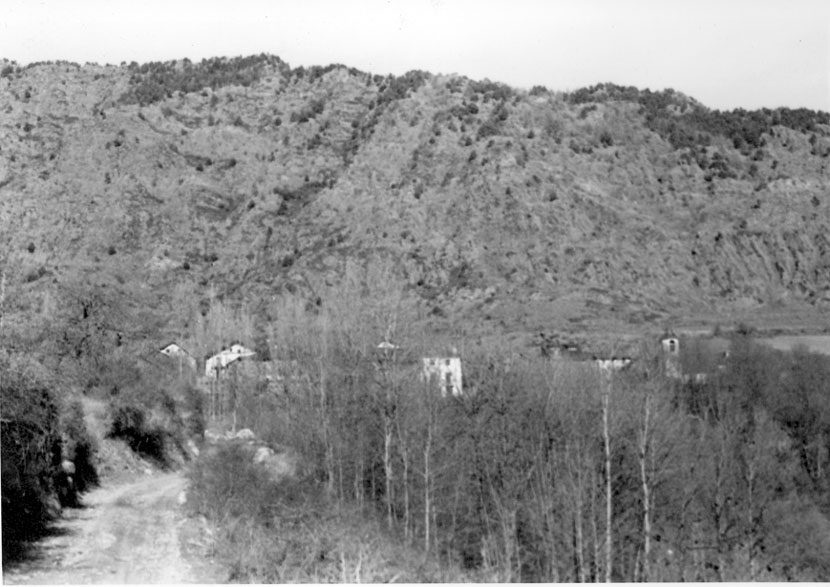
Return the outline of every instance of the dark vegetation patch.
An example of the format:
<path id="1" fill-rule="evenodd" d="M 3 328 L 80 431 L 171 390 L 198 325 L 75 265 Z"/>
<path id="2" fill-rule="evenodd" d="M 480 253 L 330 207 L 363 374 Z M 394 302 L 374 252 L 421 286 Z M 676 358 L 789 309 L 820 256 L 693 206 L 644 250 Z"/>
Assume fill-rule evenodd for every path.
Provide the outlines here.
<path id="1" fill-rule="evenodd" d="M 198 92 L 210 87 L 214 91 L 222 87 L 233 85 L 249 86 L 260 80 L 266 68 L 273 67 L 283 72 L 287 72 L 289 68 L 281 59 L 272 55 L 261 54 L 245 57 L 204 59 L 198 63 L 194 63 L 187 59 L 182 61 L 150 62 L 140 65 L 133 61 L 128 67 L 131 73 L 128 90 L 120 97 L 119 102 L 126 104 L 148 105 L 172 97 L 175 92 Z"/>
<path id="2" fill-rule="evenodd" d="M 290 116 L 290 122 L 297 123 L 305 123 L 316 118 L 320 114 L 325 110 L 325 100 L 318 98 L 313 99 L 298 112 L 292 112 Z"/>
<path id="3" fill-rule="evenodd" d="M 213 165 L 213 160 L 209 157 L 199 155 L 191 154 L 183 154 L 185 160 L 188 165 L 194 168 L 198 171 L 204 171 L 204 169 Z"/>
<path id="4" fill-rule="evenodd" d="M 279 187 L 273 188 L 272 192 L 282 198 L 284 202 L 292 204 L 305 204 L 311 201 L 319 192 L 328 187 L 327 182 L 319 181 L 309 181 L 294 189 Z"/>
<path id="5" fill-rule="evenodd" d="M 2 431 L 2 519 L 4 560 L 8 544 L 20 542 L 37 535 L 54 514 L 49 502 L 57 495 L 56 483 L 60 470 L 61 455 L 60 432 L 58 425 L 59 406 L 49 385 L 30 370 L 33 366 L 19 363 L 12 366 L 7 363 L 3 367 L 3 375 L 0 379 L 0 392 L 3 402 Z"/>
<path id="6" fill-rule="evenodd" d="M 114 438 L 120 438 L 126 441 L 131 450 L 162 465 L 166 465 L 164 439 L 165 435 L 163 429 L 149 424 L 143 407 L 134 405 L 121 405 L 114 408 L 111 427 L 109 435 Z"/>
<path id="7" fill-rule="evenodd" d="M 52 272 L 44 266 L 37 267 L 38 268 L 28 272 L 23 280 L 27 283 L 31 283 L 39 280 L 45 276 L 52 275 Z"/>
<path id="8" fill-rule="evenodd" d="M 577 90 L 568 94 L 566 99 L 573 104 L 587 104 L 589 108 L 597 103 L 620 101 L 638 103 L 648 128 L 667 140 L 676 149 L 705 147 L 710 145 L 713 137 L 724 137 L 730 140 L 735 148 L 746 154 L 765 145 L 764 134 L 772 134 L 773 127 L 780 126 L 804 133 L 818 132 L 818 125 L 830 125 L 830 113 L 802 108 L 795 109 L 787 108 L 750 110 L 738 109 L 727 111 L 712 110 L 671 89 L 656 92 L 606 83 Z"/>
<path id="9" fill-rule="evenodd" d="M 382 108 L 389 103 L 406 98 L 412 93 L 416 92 L 431 76 L 428 72 L 417 70 L 412 70 L 401 76 L 389 76 L 381 86 L 377 101 L 377 107 Z"/>

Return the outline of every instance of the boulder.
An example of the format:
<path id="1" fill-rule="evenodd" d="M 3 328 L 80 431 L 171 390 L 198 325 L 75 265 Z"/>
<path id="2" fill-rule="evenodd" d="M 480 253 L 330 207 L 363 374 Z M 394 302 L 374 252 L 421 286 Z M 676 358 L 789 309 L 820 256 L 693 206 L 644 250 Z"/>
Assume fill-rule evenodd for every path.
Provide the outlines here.
<path id="1" fill-rule="evenodd" d="M 62 460 L 61 466 L 62 472 L 66 475 L 70 476 L 75 474 L 76 470 L 74 462 L 70 460 Z"/>
<path id="2" fill-rule="evenodd" d="M 265 462 L 275 454 L 273 450 L 266 446 L 260 446 L 255 452 L 253 462 L 256 464 L 260 464 Z"/>
<path id="3" fill-rule="evenodd" d="M 60 516 L 62 510 L 62 506 L 59 500 L 53 496 L 49 496 L 46 500 L 45 505 L 45 509 L 48 516 L 55 518 Z"/>
<path id="4" fill-rule="evenodd" d="M 193 457 L 198 457 L 200 453 L 199 449 L 195 442 L 191 439 L 187 439 L 186 448 Z"/>
<path id="5" fill-rule="evenodd" d="M 224 434 L 210 430 L 205 430 L 204 435 L 206 441 L 210 443 L 214 443 L 225 440 Z"/>
<path id="6" fill-rule="evenodd" d="M 255 434 L 249 429 L 243 428 L 236 433 L 235 438 L 239 440 L 255 440 Z"/>

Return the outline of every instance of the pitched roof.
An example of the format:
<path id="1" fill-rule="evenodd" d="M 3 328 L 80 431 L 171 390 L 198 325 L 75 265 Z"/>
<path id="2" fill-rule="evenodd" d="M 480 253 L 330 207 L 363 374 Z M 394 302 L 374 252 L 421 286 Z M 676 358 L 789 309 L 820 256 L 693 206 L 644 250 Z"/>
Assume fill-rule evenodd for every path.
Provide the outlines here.
<path id="1" fill-rule="evenodd" d="M 188 351 L 182 347 L 178 343 L 172 342 L 167 345 L 158 351 L 163 354 L 169 354 L 164 351 L 172 352 L 182 352 L 189 355 L 191 354 Z"/>

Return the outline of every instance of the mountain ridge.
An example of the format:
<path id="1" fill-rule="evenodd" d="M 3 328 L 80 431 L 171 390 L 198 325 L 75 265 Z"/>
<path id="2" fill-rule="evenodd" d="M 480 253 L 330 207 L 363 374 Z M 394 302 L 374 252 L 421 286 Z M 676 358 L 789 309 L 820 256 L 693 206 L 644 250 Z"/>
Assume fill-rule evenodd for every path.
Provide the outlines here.
<path id="1" fill-rule="evenodd" d="M 539 331 L 640 332 L 682 322 L 724 323 L 738 316 L 775 316 L 798 327 L 815 325 L 830 305 L 830 217 L 827 200 L 830 115 L 801 109 L 714 112 L 685 95 L 602 84 L 568 93 L 516 90 L 500 83 L 415 71 L 399 77 L 373 75 L 340 65 L 293 69 L 277 57 L 261 55 L 244 58 L 105 66 L 46 63 L 20 67 L 6 60 L 0 68 L 0 216 L 10 283 L 38 300 L 62 277 L 82 270 L 117 276 L 123 286 L 149 290 L 178 324 L 175 290 L 205 302 L 211 290 L 221 297 L 252 303 L 270 321 L 269 300 L 291 291 L 313 302 L 342 278 L 346 261 L 386 258 L 395 265 L 406 291 L 436 330 L 462 324 L 482 336 L 516 335 L 525 345 Z M 37 305 L 31 300 L 3 312 L 25 312 Z"/>

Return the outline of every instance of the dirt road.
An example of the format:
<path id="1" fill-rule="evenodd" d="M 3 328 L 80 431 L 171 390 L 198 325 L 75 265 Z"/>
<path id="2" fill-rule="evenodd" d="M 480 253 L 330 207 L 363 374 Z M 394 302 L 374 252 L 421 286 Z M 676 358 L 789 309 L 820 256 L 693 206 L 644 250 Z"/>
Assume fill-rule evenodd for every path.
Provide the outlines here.
<path id="1" fill-rule="evenodd" d="M 178 500 L 187 483 L 180 473 L 150 475 L 126 484 L 97 488 L 83 498 L 85 508 L 67 511 L 65 518 L 60 521 L 55 535 L 46 539 L 39 545 L 37 558 L 5 573 L 2 580 L 8 584 L 189 583 L 217 583 L 226 579 L 210 561 L 194 553 L 198 548 L 189 549 L 186 535 L 199 542 L 201 532 L 193 531 L 196 521 L 185 518 Z"/>

